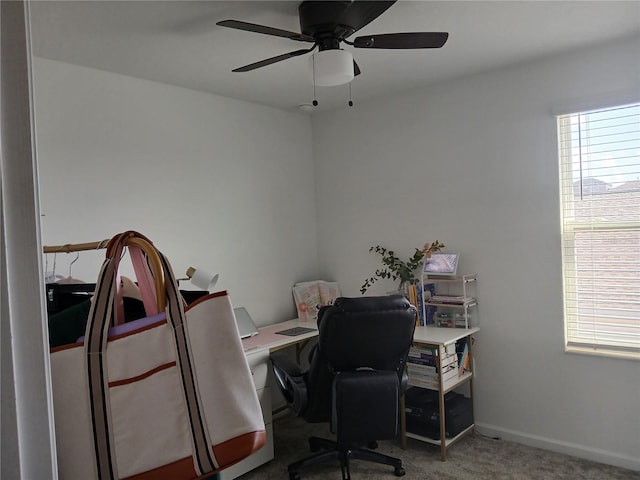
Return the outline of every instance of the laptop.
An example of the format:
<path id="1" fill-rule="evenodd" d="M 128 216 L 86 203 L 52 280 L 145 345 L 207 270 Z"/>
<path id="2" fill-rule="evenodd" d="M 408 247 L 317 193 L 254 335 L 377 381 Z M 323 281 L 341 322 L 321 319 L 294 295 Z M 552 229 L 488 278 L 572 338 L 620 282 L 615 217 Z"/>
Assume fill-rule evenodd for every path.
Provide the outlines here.
<path id="1" fill-rule="evenodd" d="M 234 313 L 239 332 L 242 339 L 250 337 L 258 334 L 259 333 L 257 328 L 247 310 L 243 307 L 234 308 Z"/>

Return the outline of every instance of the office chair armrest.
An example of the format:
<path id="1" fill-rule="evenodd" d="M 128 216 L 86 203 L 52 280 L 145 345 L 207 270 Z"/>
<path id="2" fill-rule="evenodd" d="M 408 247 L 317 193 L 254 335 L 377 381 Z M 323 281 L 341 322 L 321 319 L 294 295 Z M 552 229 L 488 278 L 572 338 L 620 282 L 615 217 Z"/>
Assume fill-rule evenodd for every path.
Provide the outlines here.
<path id="1" fill-rule="evenodd" d="M 284 352 L 276 352 L 270 355 L 275 379 L 290 409 L 298 416 L 304 413 L 307 405 L 307 388 L 304 377 L 299 365 L 295 362 Z"/>

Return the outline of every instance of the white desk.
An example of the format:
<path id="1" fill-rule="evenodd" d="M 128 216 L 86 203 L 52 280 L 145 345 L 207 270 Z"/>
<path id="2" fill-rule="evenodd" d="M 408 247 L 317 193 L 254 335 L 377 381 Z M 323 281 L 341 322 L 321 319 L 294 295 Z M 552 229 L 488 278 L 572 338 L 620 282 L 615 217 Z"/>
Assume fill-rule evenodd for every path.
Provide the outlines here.
<path id="1" fill-rule="evenodd" d="M 298 362 L 301 350 L 307 343 L 318 335 L 316 323 L 300 322 L 296 319 L 260 328 L 258 335 L 242 340 L 246 357 L 251 371 L 261 407 L 267 433 L 267 441 L 265 446 L 244 460 L 220 473 L 221 480 L 231 480 L 273 459 L 274 455 L 271 394 L 270 379 L 270 353 L 285 348 L 295 346 Z M 294 336 L 282 335 L 275 332 L 299 326 L 313 328 L 313 331 Z"/>
<path id="2" fill-rule="evenodd" d="M 471 327 L 467 329 L 461 328 L 452 328 L 438 327 L 432 325 L 428 326 L 424 326 L 416 327 L 414 333 L 414 343 L 444 346 L 454 343 L 459 340 L 474 334 L 480 331 L 480 327 Z"/>
<path id="3" fill-rule="evenodd" d="M 259 329 L 259 334 L 249 338 L 247 338 L 242 341 L 246 355 L 256 350 L 262 350 L 266 349 L 270 352 L 272 352 L 295 345 L 299 352 L 309 340 L 318 336 L 317 325 L 313 322 L 301 322 L 297 319 L 284 322 L 260 328 Z M 294 336 L 278 334 L 276 332 L 289 329 L 295 327 L 300 327 L 313 328 L 313 331 Z"/>

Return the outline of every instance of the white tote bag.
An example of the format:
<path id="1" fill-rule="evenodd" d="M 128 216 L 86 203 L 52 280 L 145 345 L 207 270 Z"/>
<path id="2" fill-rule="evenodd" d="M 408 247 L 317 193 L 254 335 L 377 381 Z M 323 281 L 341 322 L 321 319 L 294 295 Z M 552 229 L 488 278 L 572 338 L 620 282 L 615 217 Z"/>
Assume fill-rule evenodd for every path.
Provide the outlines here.
<path id="1" fill-rule="evenodd" d="M 146 238 L 135 232 L 126 232 L 113 238 L 99 276 L 84 338 L 77 343 L 54 348 L 51 353 L 51 363 L 59 473 L 61 480 L 189 480 L 205 478 L 243 459 L 264 445 L 266 433 L 259 403 L 241 343 L 228 293 L 220 292 L 203 297 L 185 309 L 174 274 L 168 261 Z M 116 301 L 116 281 L 118 266 L 125 245 L 134 245 L 145 251 L 157 279 L 159 267 L 164 277 L 164 287 L 167 305 L 165 313 L 109 329 Z"/>

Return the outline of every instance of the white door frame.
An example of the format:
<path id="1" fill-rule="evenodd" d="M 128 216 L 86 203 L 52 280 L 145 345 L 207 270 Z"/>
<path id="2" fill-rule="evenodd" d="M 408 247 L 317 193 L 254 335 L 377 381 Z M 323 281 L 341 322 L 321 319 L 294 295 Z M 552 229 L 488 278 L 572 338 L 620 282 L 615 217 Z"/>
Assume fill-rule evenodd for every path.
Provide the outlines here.
<path id="1" fill-rule="evenodd" d="M 42 480 L 57 479 L 52 401 L 42 266 L 37 171 L 35 152 L 28 4 L 25 0 L 1 0 L 0 5 L 0 241 L 0 313 L 1 389 L 0 477 L 15 480 Z"/>

